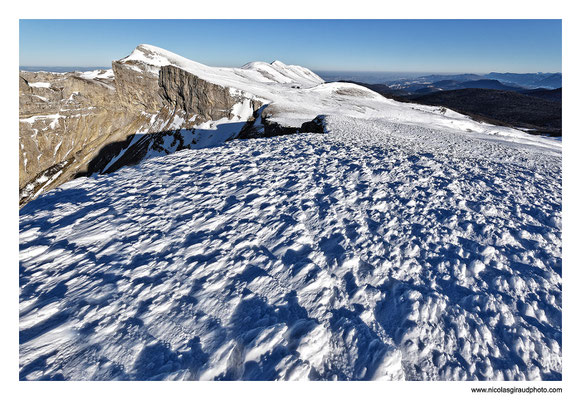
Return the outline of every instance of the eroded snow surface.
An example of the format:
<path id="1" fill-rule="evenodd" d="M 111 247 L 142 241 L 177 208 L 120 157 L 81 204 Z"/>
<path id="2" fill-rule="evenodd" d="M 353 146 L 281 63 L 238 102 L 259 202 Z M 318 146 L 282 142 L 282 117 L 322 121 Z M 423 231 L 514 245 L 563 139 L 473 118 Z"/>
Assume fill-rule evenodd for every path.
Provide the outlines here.
<path id="1" fill-rule="evenodd" d="M 109 175 L 74 180 L 32 201 L 20 211 L 20 379 L 561 379 L 561 158 L 559 149 L 483 138 L 474 134 L 372 119 L 364 120 L 328 116 L 328 134 L 304 134 L 265 139 L 231 141 L 212 148 L 188 150 L 152 159 Z"/>

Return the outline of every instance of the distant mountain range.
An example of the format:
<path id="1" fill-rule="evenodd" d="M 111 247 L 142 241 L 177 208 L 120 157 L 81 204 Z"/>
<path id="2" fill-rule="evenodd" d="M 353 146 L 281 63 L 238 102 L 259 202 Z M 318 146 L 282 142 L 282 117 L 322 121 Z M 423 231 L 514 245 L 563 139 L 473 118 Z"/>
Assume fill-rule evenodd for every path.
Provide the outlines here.
<path id="1" fill-rule="evenodd" d="M 562 87 L 562 73 L 539 73 L 533 74 L 497 73 L 493 72 L 486 75 L 486 77 L 497 80 L 504 83 L 508 83 L 524 87 L 535 88 L 550 88 L 554 89 Z"/>
<path id="2" fill-rule="evenodd" d="M 418 94 L 460 89 L 471 88 L 517 91 L 523 90 L 522 87 L 513 86 L 501 83 L 500 81 L 491 79 L 481 79 L 477 80 L 460 81 L 456 80 L 442 80 L 429 84 L 414 84 L 399 90 L 405 92 L 411 92 L 409 93 L 399 93 L 402 94 Z"/>
<path id="3" fill-rule="evenodd" d="M 401 90 L 403 94 L 408 94 L 421 89 L 424 93 L 440 90 L 451 90 L 459 88 L 495 88 L 505 90 L 523 90 L 540 88 L 549 89 L 556 89 L 562 87 L 562 73 L 503 73 L 493 72 L 486 74 L 426 74 L 410 73 L 346 72 L 317 72 L 320 76 L 328 82 L 339 81 L 353 81 L 368 84 L 380 84 L 388 86 L 391 90 Z M 452 81 L 457 87 L 451 89 L 447 87 Z M 509 88 L 501 87 L 500 84 L 510 87 Z M 459 86 L 462 82 L 466 86 Z M 466 82 L 474 82 L 470 85 Z"/>
<path id="4" fill-rule="evenodd" d="M 491 73 L 484 75 L 469 74 L 451 75 L 430 75 L 419 77 L 412 79 L 402 79 L 384 83 L 384 85 L 391 90 L 393 94 L 406 95 L 436 92 L 444 90 L 453 90 L 467 88 L 492 89 L 522 92 L 532 89 L 556 89 L 562 87 L 562 76 L 560 73 L 556 74 L 509 74 Z"/>
<path id="5" fill-rule="evenodd" d="M 413 79 L 411 83 L 434 84 L 440 81 L 449 81 L 449 80 L 461 82 L 488 80 L 496 80 L 510 86 L 516 86 L 524 88 L 557 88 L 562 87 L 562 73 L 502 73 L 492 72 L 484 75 L 478 74 L 467 74 L 445 75 L 447 74 L 419 76 Z M 400 79 L 396 81 L 384 82 L 388 85 L 406 84 L 405 80 Z"/>

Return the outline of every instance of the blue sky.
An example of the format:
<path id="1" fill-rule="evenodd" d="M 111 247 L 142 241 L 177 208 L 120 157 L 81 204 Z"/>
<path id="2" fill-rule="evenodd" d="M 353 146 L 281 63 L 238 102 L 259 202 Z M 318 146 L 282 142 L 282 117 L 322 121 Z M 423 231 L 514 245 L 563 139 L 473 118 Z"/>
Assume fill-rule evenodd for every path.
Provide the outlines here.
<path id="1" fill-rule="evenodd" d="M 271 61 L 277 59 L 289 64 L 299 64 L 315 70 L 350 71 L 419 72 L 561 72 L 561 20 L 556 20 L 20 20 L 20 66 L 109 66 L 113 60 L 127 56 L 138 44 L 147 43 L 164 48 L 199 62 L 214 66 L 240 66 L 250 61 Z"/>

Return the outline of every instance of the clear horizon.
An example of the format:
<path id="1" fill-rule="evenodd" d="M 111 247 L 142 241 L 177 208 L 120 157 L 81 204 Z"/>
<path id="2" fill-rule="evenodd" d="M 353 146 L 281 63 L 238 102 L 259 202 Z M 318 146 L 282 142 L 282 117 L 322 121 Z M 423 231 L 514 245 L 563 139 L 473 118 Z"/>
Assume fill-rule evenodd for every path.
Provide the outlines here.
<path id="1" fill-rule="evenodd" d="M 562 73 L 562 53 L 561 20 L 20 20 L 20 66 L 39 67 L 81 67 L 110 66 L 112 61 L 125 57 L 138 45 L 144 43 L 155 45 L 210 66 L 237 67 L 251 61 L 272 61 L 277 59 L 289 64 L 298 64 L 317 71 L 348 73 L 436 73 L 440 74 L 505 72 L 518 73 Z"/>
<path id="2" fill-rule="evenodd" d="M 399 74 L 404 75 L 406 74 L 419 76 L 433 74 L 449 75 L 466 74 L 471 74 L 480 75 L 492 73 L 516 73 L 512 71 L 485 71 L 477 72 L 455 71 L 375 71 L 353 70 L 327 70 L 313 69 L 314 72 L 327 73 L 334 73 L 341 74 L 339 73 L 378 74 Z M 98 69 L 104 68 L 105 69 L 110 69 L 112 65 L 93 65 L 89 66 L 67 65 L 19 65 L 19 68 L 35 68 L 68 69 L 77 68 L 85 70 Z M 530 71 L 526 72 L 517 72 L 521 74 L 534 74 L 538 73 L 549 74 L 562 74 L 562 71 Z"/>

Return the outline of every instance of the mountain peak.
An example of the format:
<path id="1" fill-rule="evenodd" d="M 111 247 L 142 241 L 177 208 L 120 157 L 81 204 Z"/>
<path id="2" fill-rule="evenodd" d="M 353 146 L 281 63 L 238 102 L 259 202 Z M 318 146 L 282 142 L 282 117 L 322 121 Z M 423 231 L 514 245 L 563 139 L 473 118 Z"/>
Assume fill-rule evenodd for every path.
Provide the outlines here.
<path id="1" fill-rule="evenodd" d="M 131 55 L 138 53 L 149 55 L 153 54 L 157 54 L 170 53 L 170 52 L 164 49 L 148 44 L 140 44 L 132 51 Z"/>

